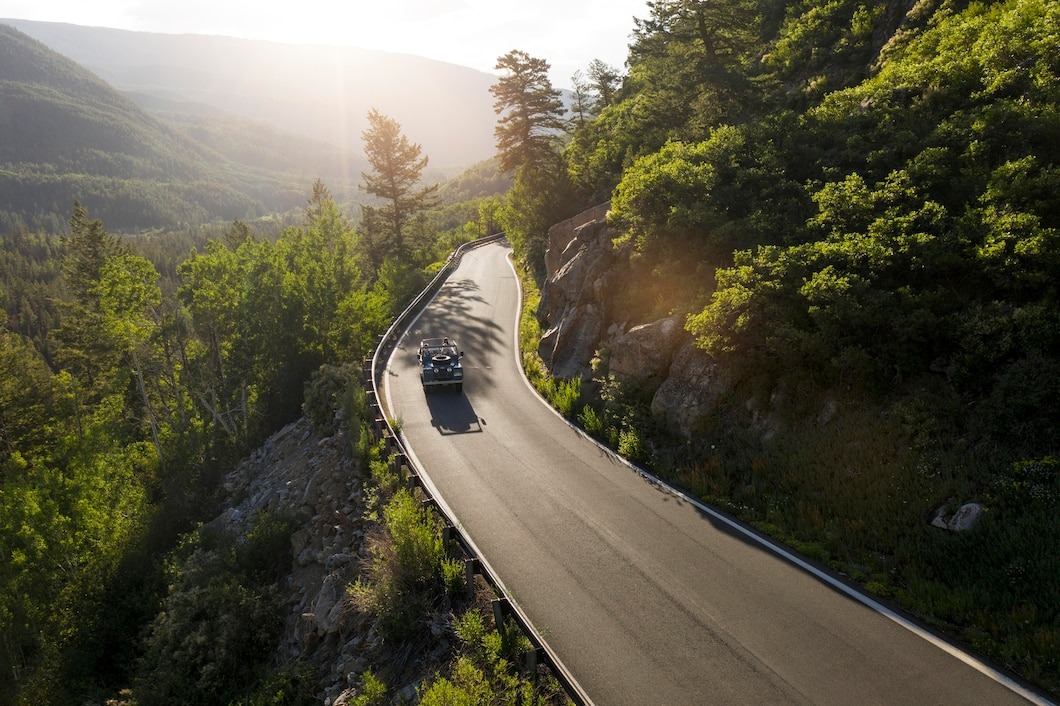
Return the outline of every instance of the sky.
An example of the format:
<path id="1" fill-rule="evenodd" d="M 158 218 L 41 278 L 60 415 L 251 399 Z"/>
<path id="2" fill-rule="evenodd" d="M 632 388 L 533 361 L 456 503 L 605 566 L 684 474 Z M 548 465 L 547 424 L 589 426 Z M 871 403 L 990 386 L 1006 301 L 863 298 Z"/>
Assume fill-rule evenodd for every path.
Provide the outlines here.
<path id="1" fill-rule="evenodd" d="M 155 32 L 209 34 L 301 44 L 338 44 L 417 55 L 495 73 L 496 58 L 516 48 L 551 64 L 550 77 L 555 88 L 571 87 L 574 71 L 585 73 L 590 61 L 597 59 L 623 71 L 634 18 L 647 18 L 647 0 L 385 0 L 369 2 L 362 0 L 300 0 L 296 2 L 273 2 L 261 0 L 0 0 L 0 18 L 62 22 L 73 24 Z"/>

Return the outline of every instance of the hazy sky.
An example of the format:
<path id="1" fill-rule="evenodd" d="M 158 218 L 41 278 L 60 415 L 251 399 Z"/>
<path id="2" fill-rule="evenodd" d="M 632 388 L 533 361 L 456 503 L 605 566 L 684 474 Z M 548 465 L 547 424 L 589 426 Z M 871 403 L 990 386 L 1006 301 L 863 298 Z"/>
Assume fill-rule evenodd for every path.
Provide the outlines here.
<path id="1" fill-rule="evenodd" d="M 496 58 L 515 48 L 550 62 L 552 83 L 557 87 L 569 87 L 571 74 L 580 69 L 583 73 L 591 60 L 598 59 L 623 70 L 634 17 L 645 18 L 648 14 L 646 0 L 382 0 L 374 3 L 361 0 L 300 0 L 296 2 L 271 2 L 263 0 L 0 0 L 0 18 L 53 21 L 84 25 L 159 32 L 212 34 L 295 43 L 342 44 L 420 55 L 493 73 Z"/>

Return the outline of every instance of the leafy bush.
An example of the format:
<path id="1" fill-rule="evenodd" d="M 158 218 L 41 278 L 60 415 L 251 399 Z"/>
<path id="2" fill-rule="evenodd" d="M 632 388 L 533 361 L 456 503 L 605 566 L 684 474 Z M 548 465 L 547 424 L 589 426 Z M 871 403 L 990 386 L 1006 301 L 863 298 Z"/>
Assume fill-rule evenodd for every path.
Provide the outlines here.
<path id="1" fill-rule="evenodd" d="M 348 389 L 355 378 L 347 366 L 339 367 L 325 364 L 315 371 L 305 386 L 304 394 L 303 411 L 312 423 L 315 429 L 324 436 L 331 436 L 335 431 L 334 423 L 336 412 L 342 407 L 346 399 Z"/>
<path id="2" fill-rule="evenodd" d="M 448 704 L 502 704 L 537 705 L 567 700 L 553 679 L 546 679 L 535 686 L 535 675 L 522 674 L 518 666 L 523 652 L 531 647 L 530 643 L 513 627 L 507 625 L 501 632 L 487 627 L 482 615 L 478 610 L 473 609 L 453 618 L 453 629 L 460 642 L 460 653 L 445 675 L 439 676 L 421 690 L 420 703 L 441 706 Z"/>
<path id="3" fill-rule="evenodd" d="M 296 661 L 266 674 L 254 688 L 252 692 L 233 702 L 229 706 L 271 706 L 312 706 L 317 703 L 317 677 L 315 668 L 307 662 Z"/>
<path id="4" fill-rule="evenodd" d="M 263 513 L 245 542 L 236 542 L 234 537 L 204 528 L 188 536 L 170 561 L 168 572 L 171 589 L 146 638 L 144 654 L 137 669 L 133 690 L 138 703 L 160 704 L 224 704 L 253 690 L 282 630 L 282 600 L 273 583 L 280 572 L 290 568 L 290 522 Z"/>
<path id="5" fill-rule="evenodd" d="M 555 385 L 552 393 L 549 397 L 550 403 L 565 417 L 571 417 L 578 403 L 581 399 L 581 378 L 573 378 L 575 379 L 558 381 Z"/>
<path id="6" fill-rule="evenodd" d="M 640 434 L 637 429 L 630 427 L 625 427 L 619 433 L 618 452 L 625 458 L 635 463 L 644 461 L 647 457 L 646 450 Z"/>
<path id="7" fill-rule="evenodd" d="M 375 675 L 371 670 L 366 670 L 361 677 L 361 684 L 360 693 L 348 702 L 351 706 L 382 706 L 386 703 L 385 699 L 387 692 L 386 685 L 380 680 Z"/>
<path id="8" fill-rule="evenodd" d="M 586 432 L 596 438 L 603 438 L 606 430 L 606 424 L 603 415 L 595 410 L 590 404 L 586 404 L 583 408 L 582 412 L 578 417 L 579 422 Z"/>
<path id="9" fill-rule="evenodd" d="M 378 622 L 380 633 L 388 639 L 398 642 L 412 638 L 425 629 L 430 611 L 446 588 L 457 589 L 461 566 L 447 556 L 438 519 L 405 488 L 399 488 L 383 508 L 383 524 L 381 532 L 373 538 L 369 546 L 370 562 L 365 574 L 349 587 L 349 595 L 357 607 L 374 615 Z"/>
<path id="10" fill-rule="evenodd" d="M 392 541 L 397 561 L 404 575 L 402 580 L 415 584 L 428 582 L 434 577 L 445 555 L 438 524 L 423 505 L 408 491 L 402 488 L 385 508 L 384 520 Z"/>

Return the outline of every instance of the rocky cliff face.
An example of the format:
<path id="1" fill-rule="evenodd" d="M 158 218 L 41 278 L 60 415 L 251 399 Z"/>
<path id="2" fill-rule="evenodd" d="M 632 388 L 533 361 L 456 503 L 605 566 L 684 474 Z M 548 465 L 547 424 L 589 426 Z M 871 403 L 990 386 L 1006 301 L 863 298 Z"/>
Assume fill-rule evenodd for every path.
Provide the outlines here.
<path id="1" fill-rule="evenodd" d="M 298 528 L 291 537 L 292 565 L 284 589 L 288 596 L 283 637 L 274 657 L 279 665 L 298 658 L 316 666 L 322 677 L 321 702 L 335 704 L 368 666 L 368 653 L 379 643 L 368 624 L 368 619 L 352 610 L 346 598 L 346 586 L 356 578 L 360 561 L 365 555 L 365 534 L 363 478 L 351 453 L 351 443 L 342 431 L 326 438 L 313 430 L 305 416 L 281 430 L 225 477 L 223 486 L 227 496 L 227 510 L 210 523 L 239 537 L 246 536 L 259 512 L 267 511 L 295 518 Z"/>
<path id="2" fill-rule="evenodd" d="M 613 234 L 605 225 L 601 216 L 591 215 L 580 220 L 573 219 L 550 228 L 546 259 L 547 285 L 543 288 L 538 317 L 547 327 L 538 347 L 539 353 L 554 375 L 561 378 L 590 377 L 589 363 L 596 351 L 610 316 L 607 307 L 615 273 L 610 244 Z"/>
<path id="3" fill-rule="evenodd" d="M 653 415 L 686 436 L 691 436 L 702 419 L 712 413 L 731 386 L 723 372 L 692 344 L 691 337 L 684 331 L 682 315 L 647 322 L 629 321 L 608 306 L 627 278 L 624 264 L 616 259 L 610 243 L 620 234 L 606 225 L 607 203 L 550 228 L 546 256 L 546 278 L 537 315 L 545 330 L 538 352 L 555 377 L 591 379 L 591 360 L 603 350 L 607 373 L 639 383 L 654 391 L 651 407 Z"/>

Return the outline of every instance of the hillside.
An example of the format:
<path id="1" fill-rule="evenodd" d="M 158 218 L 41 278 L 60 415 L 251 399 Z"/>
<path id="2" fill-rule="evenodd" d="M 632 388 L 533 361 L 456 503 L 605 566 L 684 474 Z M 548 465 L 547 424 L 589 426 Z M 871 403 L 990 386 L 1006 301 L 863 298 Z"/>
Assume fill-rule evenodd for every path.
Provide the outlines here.
<path id="1" fill-rule="evenodd" d="M 0 133 L 5 137 L 0 143 L 0 222 L 9 227 L 19 223 L 60 232 L 75 199 L 83 202 L 117 231 L 254 216 L 295 207 L 304 201 L 310 180 L 303 175 L 266 170 L 259 164 L 239 164 L 191 137 L 188 133 L 147 113 L 89 71 L 16 30 L 0 25 Z"/>
<path id="2" fill-rule="evenodd" d="M 1060 524 L 1054 511 L 1060 495 L 1060 214 L 1058 6 L 1037 0 L 1009 0 L 987 4 L 835 1 L 803 5 L 726 1 L 653 3 L 650 17 L 638 21 L 623 89 L 593 120 L 574 132 L 562 156 L 583 208 L 610 199 L 608 207 L 551 230 L 507 231 L 543 282 L 534 347 L 558 381 L 545 387 L 588 431 L 687 491 L 724 508 L 1055 694 L 1060 685 Z M 532 212 L 535 193 L 518 206 Z"/>
<path id="3" fill-rule="evenodd" d="M 372 107 L 397 120 L 411 140 L 422 145 L 433 167 L 450 174 L 494 155 L 492 132 L 495 118 L 488 89 L 496 77 L 471 69 L 419 57 L 348 47 L 294 45 L 211 36 L 162 34 L 19 20 L 2 20 L 90 69 L 119 90 L 192 106 L 206 106 L 361 154 L 360 134 L 367 126 L 367 113 Z"/>

